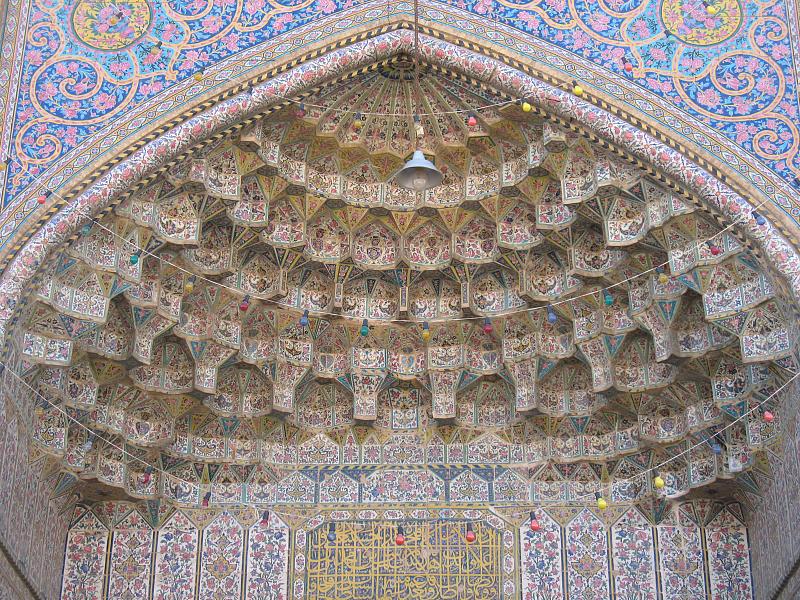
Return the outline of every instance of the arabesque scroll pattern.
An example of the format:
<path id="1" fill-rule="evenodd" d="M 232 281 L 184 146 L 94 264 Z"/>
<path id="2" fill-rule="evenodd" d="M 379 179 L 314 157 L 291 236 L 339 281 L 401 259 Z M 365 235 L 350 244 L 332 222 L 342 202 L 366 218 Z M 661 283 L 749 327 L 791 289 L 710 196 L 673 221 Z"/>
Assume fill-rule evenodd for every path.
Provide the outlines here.
<path id="1" fill-rule="evenodd" d="M 384 4 L 317 0 L 296 4 L 231 2 L 195 10 L 176 10 L 162 2 L 120 1 L 116 14 L 110 7 L 99 9 L 36 2 L 20 15 L 30 15 L 23 51 L 26 68 L 15 72 L 16 105 L 12 153 L 21 161 L 13 164 L 6 186 L 13 195 L 44 170 L 76 147 L 80 138 L 108 127 L 110 122 L 163 97 L 182 81 L 235 55 L 290 35 L 312 22 L 326 21 L 333 30 L 339 18 L 357 19 L 360 12 L 384 10 Z M 434 24 L 447 20 L 444 12 L 458 8 L 464 15 L 484 19 L 487 39 L 497 38 L 488 31 L 502 29 L 512 36 L 534 36 L 609 70 L 612 77 L 625 78 L 642 85 L 696 119 L 720 131 L 789 181 L 798 168 L 792 161 L 797 149 L 795 68 L 789 41 L 791 12 L 783 2 L 767 4 L 726 1 L 710 16 L 701 2 L 669 0 L 593 9 L 553 0 L 540 4 L 473 0 L 469 2 L 433 3 L 424 9 L 424 17 Z M 188 94 L 202 93 L 204 85 L 185 86 Z M 398 5 L 391 12 L 407 16 L 408 6 Z"/>

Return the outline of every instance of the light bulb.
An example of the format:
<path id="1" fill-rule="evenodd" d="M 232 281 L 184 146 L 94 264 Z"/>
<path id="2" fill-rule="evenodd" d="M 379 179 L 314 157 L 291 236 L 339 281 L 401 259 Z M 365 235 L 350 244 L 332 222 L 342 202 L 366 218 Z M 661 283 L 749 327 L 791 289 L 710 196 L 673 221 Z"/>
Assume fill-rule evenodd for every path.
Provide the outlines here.
<path id="1" fill-rule="evenodd" d="M 413 176 L 412 181 L 412 187 L 415 191 L 420 193 L 425 191 L 427 188 L 428 180 L 424 173 L 418 173 Z"/>

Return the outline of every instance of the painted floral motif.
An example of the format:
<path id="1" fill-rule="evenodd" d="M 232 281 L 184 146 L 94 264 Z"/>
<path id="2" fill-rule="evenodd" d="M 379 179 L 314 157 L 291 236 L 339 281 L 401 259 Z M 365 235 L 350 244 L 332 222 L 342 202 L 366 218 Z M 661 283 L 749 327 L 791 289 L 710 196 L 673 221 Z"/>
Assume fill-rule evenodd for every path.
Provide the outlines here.
<path id="1" fill-rule="evenodd" d="M 138 513 L 134 512 L 115 528 L 111 550 L 111 567 L 109 575 L 109 596 L 123 600 L 134 600 L 149 596 L 150 568 L 153 547 L 153 539 L 152 530 Z"/>
<path id="2" fill-rule="evenodd" d="M 749 545 L 746 528 L 728 509 L 724 509 L 707 525 L 705 534 L 707 547 L 710 575 L 710 591 L 712 600 L 723 600 L 742 597 L 747 598 L 752 597 L 752 587 L 749 568 Z"/>
<path id="3" fill-rule="evenodd" d="M 703 558 L 704 558 L 700 527 L 681 509 L 675 509 L 658 528 L 659 553 L 661 576 L 661 591 L 665 600 L 681 600 L 688 597 L 705 597 L 706 593 L 704 577 Z"/>
<path id="4" fill-rule="evenodd" d="M 214 520 L 203 532 L 203 544 L 199 585 L 204 594 L 211 598 L 228 599 L 234 600 L 240 598 L 243 552 L 243 529 L 230 513 L 223 513 Z"/>
<path id="5" fill-rule="evenodd" d="M 193 596 L 196 588 L 196 565 L 199 541 L 198 531 L 185 515 L 177 511 L 173 516 L 159 531 L 156 553 L 155 578 L 153 589 L 153 600 L 174 600 Z"/>
<path id="6" fill-rule="evenodd" d="M 82 2 L 76 3 L 72 15 L 72 23 L 75 33 L 80 40 L 91 47 L 102 51 L 119 50 L 135 43 L 148 28 L 151 18 L 149 3 L 145 0 L 130 0 L 121 2 L 109 3 L 100 3 Z"/>
<path id="7" fill-rule="evenodd" d="M 606 600 L 610 593 L 608 565 L 609 556 L 607 534 L 604 524 L 588 509 L 584 509 L 570 522 L 566 529 L 566 546 L 567 584 L 570 597 L 576 597 L 586 600 Z"/>
<path id="8" fill-rule="evenodd" d="M 708 4 L 698 0 L 664 0 L 661 5 L 661 16 L 668 31 L 687 43 L 702 46 L 720 44 L 733 36 L 741 25 L 743 17 L 742 5 L 737 0 L 727 0 Z"/>
<path id="9" fill-rule="evenodd" d="M 369 478 L 369 483 L 364 490 L 364 501 L 379 502 L 394 502 L 399 500 L 410 501 L 426 501 L 423 499 L 444 499 L 444 486 L 442 481 L 432 473 L 424 471 L 392 471 L 388 470 L 377 472 Z"/>
<path id="10" fill-rule="evenodd" d="M 523 600 L 559 600 L 564 597 L 563 582 L 561 531 L 559 526 L 546 512 L 539 510 L 534 514 L 541 528 L 539 531 L 531 531 L 529 523 L 524 523 L 520 529 L 520 555 L 522 578 L 521 587 Z"/>
<path id="11" fill-rule="evenodd" d="M 628 510 L 612 528 L 612 553 L 614 565 L 614 585 L 620 598 L 630 597 L 639 600 L 656 600 L 658 592 L 656 582 L 654 561 L 655 551 L 653 529 L 641 513 L 632 508 Z"/>
<path id="12" fill-rule="evenodd" d="M 108 531 L 90 511 L 68 535 L 65 557 L 62 592 L 62 598 L 73 599 L 84 598 L 88 600 L 100 600 L 103 596 L 104 568 L 109 535 Z"/>
<path id="13" fill-rule="evenodd" d="M 289 529 L 273 513 L 266 524 L 260 520 L 250 528 L 248 540 L 247 557 L 247 578 L 245 590 L 245 600 L 287 600 L 288 565 L 289 551 Z"/>

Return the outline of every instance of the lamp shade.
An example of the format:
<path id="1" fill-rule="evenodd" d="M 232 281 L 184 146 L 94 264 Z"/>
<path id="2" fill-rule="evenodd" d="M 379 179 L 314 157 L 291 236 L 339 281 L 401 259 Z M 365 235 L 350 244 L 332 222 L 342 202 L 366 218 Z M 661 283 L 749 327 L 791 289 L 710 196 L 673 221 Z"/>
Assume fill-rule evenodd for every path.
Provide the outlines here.
<path id="1" fill-rule="evenodd" d="M 418 192 L 423 192 L 433 188 L 441 184 L 443 180 L 443 175 L 439 169 L 431 162 L 426 158 L 421 150 L 416 150 L 411 158 L 397 174 L 396 180 L 400 186 Z"/>

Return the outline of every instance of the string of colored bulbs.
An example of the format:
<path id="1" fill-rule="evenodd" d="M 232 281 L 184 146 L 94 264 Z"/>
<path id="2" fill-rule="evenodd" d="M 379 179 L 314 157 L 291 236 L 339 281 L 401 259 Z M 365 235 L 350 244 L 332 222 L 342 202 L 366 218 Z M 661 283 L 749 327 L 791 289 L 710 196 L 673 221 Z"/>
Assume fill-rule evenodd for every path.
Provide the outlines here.
<path id="1" fill-rule="evenodd" d="M 613 305 L 613 298 L 607 290 L 621 285 L 636 278 L 654 271 L 659 273 L 659 280 L 662 284 L 667 282 L 669 278 L 663 271 L 663 267 L 669 264 L 668 261 L 655 267 L 642 272 L 634 276 L 607 286 L 603 292 L 605 305 Z M 558 318 L 552 307 L 597 294 L 593 291 L 581 295 L 553 302 L 545 306 L 531 307 L 509 313 L 505 315 L 528 312 L 542 308 L 548 308 L 548 321 L 552 323 L 556 322 Z M 138 261 L 138 256 L 142 253 L 157 259 L 196 278 L 196 275 L 162 258 L 134 245 L 138 252 L 131 255 L 131 263 L 135 265 Z M 413 116 L 417 122 L 420 116 L 432 116 L 445 113 L 418 113 L 413 115 L 402 113 L 377 113 L 365 112 L 356 114 L 356 123 L 361 122 L 364 115 L 400 116 Z M 201 276 L 200 279 L 209 284 L 219 286 L 241 295 L 241 291 Z M 758 226 L 763 226 L 767 221 L 755 211 L 766 203 L 762 202 L 751 213 Z M 93 222 L 114 235 L 131 247 L 132 244 L 91 217 L 87 217 Z M 577 82 L 573 82 L 572 93 L 579 97 L 583 97 L 585 93 L 583 89 Z M 735 221 L 704 242 L 696 241 L 696 246 L 710 242 L 735 224 Z M 478 111 L 495 106 L 507 105 L 513 101 L 505 101 L 473 109 Z M 241 310 L 246 311 L 250 304 L 249 296 L 245 295 L 240 305 Z M 492 325 L 489 317 L 484 317 L 484 330 L 489 334 L 492 330 Z M 309 311 L 305 310 L 300 319 L 300 324 L 306 326 L 309 322 Z M 530 112 L 533 107 L 526 101 L 516 101 L 521 105 L 523 112 Z M 365 318 L 362 322 L 361 335 L 367 335 L 369 331 L 369 324 Z M 38 204 L 45 204 L 52 191 L 38 196 Z M 326 110 L 331 110 L 351 113 L 352 111 L 333 109 L 324 106 L 309 103 L 309 105 Z M 298 116 L 305 116 L 305 104 L 301 102 L 298 107 Z M 423 338 L 430 335 L 428 325 L 426 321 L 423 325 Z M 711 253 L 716 256 L 722 252 L 718 246 L 711 246 Z M 468 125 L 473 126 L 477 124 L 475 117 L 471 114 L 467 121 Z M 466 321 L 478 319 L 482 317 L 462 317 L 449 320 L 461 320 Z M 323 315 L 342 318 L 344 316 L 337 313 L 314 313 Z M 632 70 L 632 64 L 624 57 L 626 71 Z M 392 322 L 419 322 L 414 320 L 393 319 Z M 194 78 L 199 81 L 203 78 L 202 73 L 195 73 Z M 709 14 L 716 14 L 711 10 L 716 6 L 707 4 Z M 454 111 L 446 111 L 454 113 L 471 112 L 467 109 Z M 272 94 L 276 97 L 289 101 L 294 100 Z M 275 303 L 288 308 L 295 308 L 281 303 Z M 5 164 L 9 162 L 7 157 Z M 248 88 L 253 89 L 252 85 Z"/>
<path id="2" fill-rule="evenodd" d="M 466 109 L 447 111 L 440 113 L 427 113 L 423 112 L 414 114 L 370 112 L 358 112 L 354 113 L 354 127 L 360 129 L 363 124 L 364 116 L 399 116 L 408 117 L 413 116 L 415 122 L 419 123 L 419 116 L 434 116 L 437 114 L 449 114 L 470 113 L 466 121 L 468 126 L 473 126 L 477 125 L 477 120 L 472 110 L 478 111 L 510 104 L 513 101 L 504 101 L 483 106 L 472 109 Z M 90 436 L 99 437 L 111 446 L 116 448 L 122 451 L 124 455 L 132 457 L 147 465 L 144 476 L 149 478 L 148 468 L 151 472 L 157 470 L 176 480 L 174 476 L 160 470 L 132 455 L 123 449 L 116 446 L 108 440 L 100 436 L 67 413 L 51 403 L 39 393 L 28 386 L 37 396 L 41 398 L 51 406 L 55 406 L 59 411 L 89 432 Z M 295 114 L 299 117 L 305 116 L 306 105 L 332 112 L 352 113 L 352 111 L 341 109 L 329 108 L 324 106 L 311 103 L 300 102 Z M 652 470 L 657 473 L 656 469 L 662 467 L 681 455 L 706 442 L 701 442 L 655 467 L 622 481 L 629 481 L 643 476 Z M 557 317 L 549 306 L 557 305 L 582 297 L 578 296 L 567 300 L 555 302 L 548 306 L 548 320 L 552 323 L 557 322 Z M 397 534 L 395 540 L 398 546 L 405 544 L 404 526 L 400 523 L 397 527 Z M 531 531 L 536 532 L 542 528 L 535 515 L 535 511 L 531 511 L 530 516 L 530 527 Z M 469 543 L 475 542 L 476 537 L 471 522 L 468 522 L 465 540 Z M 799 375 L 796 374 L 780 388 L 768 398 L 767 398 L 745 414 L 749 414 L 783 389 Z M 716 5 L 704 0 L 706 10 L 709 15 L 716 15 L 721 9 Z M 607 507 L 607 503 L 599 492 L 595 492 L 595 499 L 599 509 L 603 510 Z M 575 95 L 579 97 L 583 97 L 585 93 L 582 87 L 574 81 L 572 90 Z M 653 480 L 655 489 L 663 489 L 665 485 L 664 480 L 657 474 Z M 634 69 L 627 57 L 622 58 L 624 70 L 629 73 Z M 335 541 L 335 523 L 331 523 L 327 537 L 329 541 Z M 764 225 L 766 220 L 753 210 L 752 215 L 759 226 Z M 532 107 L 527 101 L 516 101 L 521 105 L 523 112 L 530 112 Z M 160 54 L 162 43 L 160 40 L 151 48 L 151 53 Z M 306 310 L 300 320 L 300 324 L 305 326 L 309 324 L 309 315 Z M 611 305 L 614 299 L 608 294 L 607 289 L 604 292 L 604 300 L 607 305 Z M 769 411 L 765 411 L 763 416 L 765 421 L 772 422 L 774 417 Z M 491 322 L 487 316 L 484 323 L 484 330 L 488 329 L 487 333 L 491 333 Z M 246 311 L 249 306 L 249 301 L 246 296 L 239 308 Z M 366 319 L 363 322 L 361 331 L 362 335 L 367 335 L 368 331 L 368 325 Z M 267 524 L 269 517 L 269 511 L 262 512 L 262 523 Z M 659 276 L 660 283 L 666 283 L 669 279 L 662 271 Z M 194 73 L 193 78 L 197 81 L 202 81 L 204 75 L 202 73 Z M 13 376 L 27 386 L 28 384 L 23 380 L 13 371 L 9 370 Z M 711 447 L 717 455 L 722 450 L 715 441 L 716 445 Z M 722 431 L 732 425 L 745 416 L 744 414 L 719 431 Z M 139 250 L 160 260 L 162 258 L 140 249 Z M 210 498 L 210 491 L 204 499 L 206 507 Z M 423 326 L 423 339 L 428 328 L 426 322 Z M 632 279 L 632 278 L 614 284 L 608 287 L 614 287 Z M 207 282 L 216 285 L 221 285 L 216 282 L 203 278 L 202 279 Z M 45 204 L 47 197 L 45 196 L 43 201 L 40 196 L 39 204 Z M 658 267 L 637 275 L 636 277 L 654 270 L 658 271 Z M 328 313 L 330 316 L 341 317 L 341 315 L 334 313 Z M 90 217 L 90 219 L 107 230 L 104 226 Z M 713 237 L 716 237 L 726 230 L 722 230 Z M 8 158 L 1 164 L 8 164 L 9 160 Z M 454 319 L 457 320 L 469 320 L 472 318 Z M 534 310 L 541 307 L 535 307 L 526 310 Z M 712 254 L 716 255 L 715 251 L 712 247 Z M 591 292 L 585 295 L 592 295 L 596 292 Z M 181 480 L 188 485 L 193 485 L 188 482 Z M 121 17 L 121 14 L 116 17 L 118 21 Z M 668 262 L 660 265 L 662 267 L 669 263 Z M 132 255 L 132 263 L 135 264 L 135 262 Z M 284 100 L 291 101 L 291 99 L 283 98 Z M 234 288 L 227 288 L 237 292 Z M 586 498 L 591 497 L 587 495 L 582 498 Z M 798 183 L 797 178 L 794 183 Z M 755 208 L 760 208 L 763 204 Z M 229 287 L 224 285 L 220 287 Z M 366 334 L 363 329 L 366 328 Z M 116 18 L 112 15 L 112 19 Z M 251 90 L 253 86 L 249 86 Z M 280 514 L 275 510 L 276 514 Z M 714 238 L 709 238 L 709 241 Z"/>
<path id="3" fill-rule="evenodd" d="M 140 256 L 144 254 L 180 271 L 189 276 L 185 289 L 190 293 L 198 279 L 209 285 L 214 285 L 232 292 L 237 295 L 243 294 L 240 290 L 195 274 L 126 240 L 94 218 L 88 215 L 84 217 L 135 250 L 130 257 L 131 265 L 137 264 Z M 669 281 L 669 277 L 663 269 L 670 264 L 668 260 L 662 263 L 626 279 L 607 285 L 603 291 L 603 302 L 608 306 L 613 305 L 613 298 L 609 290 L 621 286 L 630 281 L 653 272 L 658 273 L 659 281 L 662 285 Z M 546 308 L 548 322 L 555 324 L 559 319 L 553 308 L 579 299 L 595 295 L 597 291 L 592 291 L 566 299 L 553 301 L 543 305 L 505 312 L 503 316 L 525 313 Z M 696 248 L 709 243 L 712 256 L 717 256 L 724 251 L 716 244 L 710 243 L 739 222 L 735 220 L 705 241 L 694 241 Z M 493 331 L 491 317 L 455 317 L 447 321 L 464 321 L 483 320 L 484 331 L 488 334 Z M 768 201 L 764 200 L 753 208 L 750 214 L 759 227 L 766 224 L 766 219 L 757 211 Z M 54 195 L 66 203 L 64 198 L 57 193 L 47 189 L 37 197 L 37 203 L 44 206 L 50 196 Z M 314 311 L 314 315 L 318 316 L 354 320 L 359 318 L 326 311 Z M 419 320 L 394 318 L 380 321 L 383 323 L 419 323 Z M 361 320 L 360 334 L 366 337 L 369 332 L 369 320 L 365 318 Z M 239 305 L 243 312 L 247 311 L 251 302 L 250 296 L 246 294 Z M 573 81 L 573 93 L 581 98 L 586 93 L 578 83 Z M 430 336 L 430 324 L 424 320 L 422 337 L 427 341 Z M 305 326 L 309 323 L 310 311 L 306 309 L 300 319 L 300 324 Z M 5 165 L 12 161 L 21 166 L 24 171 L 28 173 L 23 163 L 8 156 L 2 164 Z M 532 106 L 526 101 L 519 101 L 524 112 L 531 112 Z M 274 301 L 268 301 L 273 304 L 285 308 L 297 310 L 298 308 Z M 92 230 L 88 224 L 81 228 L 82 235 L 86 235 Z M 275 93 L 276 98 L 283 98 Z M 253 90 L 251 83 L 248 87 Z M 476 118 L 471 115 L 470 120 Z M 417 120 L 419 115 L 414 115 Z"/>
<path id="4" fill-rule="evenodd" d="M 243 296 L 239 306 L 240 312 L 247 312 L 251 305 L 251 297 L 239 289 L 197 274 L 177 264 L 140 247 L 121 236 L 106 225 L 90 216 L 85 216 L 89 221 L 122 242 L 126 246 L 134 249 L 129 258 L 131 266 L 137 265 L 142 255 L 152 258 L 188 276 L 184 286 L 185 293 L 192 293 L 198 281 L 227 290 L 237 296 Z M 613 306 L 614 299 L 611 290 L 646 275 L 657 272 L 659 284 L 665 285 L 670 279 L 664 268 L 670 264 L 668 260 L 622 280 L 608 284 L 602 290 L 603 301 L 606 306 Z M 597 295 L 597 290 L 593 290 L 542 305 L 505 312 L 502 317 L 533 312 L 537 310 L 546 310 L 548 322 L 553 325 L 559 320 L 554 308 L 584 298 Z M 713 257 L 723 253 L 723 249 L 712 241 L 723 235 L 730 229 L 747 218 L 746 214 L 739 220 L 734 220 L 707 239 L 694 241 L 695 249 L 707 244 Z M 361 321 L 360 334 L 365 338 L 369 333 L 370 323 L 369 319 L 350 316 L 332 312 L 314 310 L 314 317 L 327 317 L 353 321 Z M 491 334 L 493 330 L 492 318 L 487 316 L 450 317 L 447 322 L 483 320 L 484 333 Z M 758 204 L 749 214 L 759 227 L 766 225 L 767 221 L 757 210 L 765 204 L 766 200 Z M 410 319 L 394 318 L 378 321 L 382 324 L 397 323 L 408 323 L 419 324 L 420 320 Z M 299 324 L 304 327 L 310 325 L 311 310 L 305 309 L 299 319 Z M 297 307 L 273 300 L 263 300 L 265 303 L 287 309 L 301 310 Z M 422 321 L 422 335 L 425 342 L 430 338 L 430 322 Z M 87 223 L 81 229 L 81 236 L 90 235 L 92 226 Z"/>
<path id="5" fill-rule="evenodd" d="M 158 472 L 175 482 L 174 489 L 180 483 L 185 484 L 190 488 L 198 484 L 187 481 L 153 465 L 145 460 L 132 454 L 125 449 L 99 434 L 56 404 L 52 403 L 37 390 L 0 360 L 3 371 L 9 373 L 39 399 L 43 401 L 46 407 L 55 409 L 65 417 L 87 432 L 87 439 L 82 449 L 87 453 L 91 450 L 95 440 L 99 439 L 122 454 L 145 466 L 142 482 L 146 485 L 150 483 L 152 474 Z M 708 442 L 708 437 L 656 465 L 629 477 L 617 480 L 616 483 L 631 482 L 653 473 L 653 487 L 657 490 L 663 490 L 667 482 L 659 475 L 664 467 L 669 464 Z M 751 408 L 714 433 L 715 437 L 754 412 L 781 392 L 800 375 L 799 370 L 778 388 Z M 570 501 L 577 502 L 594 497 L 598 509 L 602 511 L 609 507 L 600 490 L 596 492 L 574 497 Z M 262 511 L 262 521 L 269 519 L 269 511 L 262 508 L 266 504 L 271 504 L 274 512 L 276 502 L 259 504 L 243 503 L 238 505 Z M 516 508 L 531 507 L 531 502 L 520 502 L 513 504 L 492 505 L 496 508 Z M 201 501 L 201 506 L 205 508 L 210 505 L 212 494 L 208 490 Z M 535 512 L 531 512 L 531 531 L 538 531 L 540 527 L 535 517 Z M 763 420 L 768 423 L 774 422 L 774 415 L 769 411 L 764 411 Z"/>
<path id="6" fill-rule="evenodd" d="M 187 293 L 191 293 L 197 280 L 230 291 L 236 295 L 242 295 L 242 291 L 238 289 L 193 273 L 182 267 L 135 245 L 87 214 L 85 218 L 123 242 L 126 246 L 135 249 L 129 258 L 132 265 L 137 264 L 140 256 L 144 254 L 189 276 L 184 288 Z M 658 274 L 659 283 L 665 284 L 670 280 L 664 269 L 670 264 L 668 260 L 662 263 L 623 280 L 609 284 L 602 290 L 603 300 L 606 306 L 612 306 L 614 299 L 609 291 L 642 276 L 654 272 Z M 508 316 L 546 309 L 548 322 L 554 325 L 559 319 L 553 308 L 580 299 L 595 295 L 597 291 L 591 291 L 562 300 L 556 300 L 543 305 L 505 312 L 502 316 Z M 721 247 L 711 242 L 739 222 L 735 220 L 706 240 L 693 242 L 698 250 L 701 245 L 710 244 L 711 256 L 719 256 L 723 251 Z M 452 317 L 447 321 L 466 321 L 483 320 L 484 333 L 490 334 L 494 329 L 490 317 Z M 359 317 L 353 317 L 334 312 L 314 310 L 314 316 L 335 318 L 358 321 Z M 757 211 L 768 201 L 764 200 L 754 207 L 750 214 L 759 227 L 766 224 L 766 219 Z M 46 190 L 37 197 L 37 204 L 45 205 L 52 194 L 65 202 L 64 198 L 54 191 Z M 420 323 L 415 319 L 394 318 L 380 321 L 382 323 Z M 369 334 L 370 320 L 363 318 L 359 332 L 364 338 Z M 241 311 L 246 313 L 251 303 L 250 294 L 245 294 L 240 304 Z M 430 323 L 423 321 L 422 339 L 427 342 L 430 337 Z M 572 92 L 579 97 L 583 97 L 586 91 L 574 80 Z M 304 310 L 299 322 L 304 327 L 310 323 L 310 310 Z M 528 101 L 517 100 L 524 112 L 530 112 L 533 108 Z M 8 157 L 0 164 L 6 165 L 13 161 L 19 165 L 27 173 L 24 163 Z M 298 310 L 298 308 L 275 301 L 264 301 L 283 308 Z M 81 235 L 88 235 L 92 227 L 86 223 L 81 229 Z M 478 123 L 474 115 L 470 115 L 467 121 L 471 127 Z M 300 103 L 298 110 L 298 117 L 305 114 L 304 104 Z M 294 99 L 285 98 L 277 94 L 271 94 L 276 98 L 296 103 Z M 414 114 L 415 121 L 419 121 L 419 114 Z M 254 85 L 249 83 L 248 87 L 252 92 Z M 474 110 L 481 110 L 492 105 L 488 105 Z M 359 113 L 363 114 L 384 114 L 382 113 Z M 355 122 L 364 124 L 360 119 Z M 513 101 L 507 101 L 501 104 L 507 104 Z"/>
<path id="7" fill-rule="evenodd" d="M 20 377 L 13 370 L 5 369 L 32 391 L 39 398 L 45 402 L 45 406 L 53 407 L 69 419 L 84 429 L 89 433 L 89 445 L 96 436 L 124 454 L 145 465 L 145 472 L 142 476 L 147 480 L 157 471 L 190 486 L 194 484 L 176 477 L 131 454 L 97 433 L 70 415 L 65 411 L 52 403 Z M 706 438 L 682 452 L 654 467 L 628 478 L 622 481 L 632 481 L 652 472 L 656 473 L 652 483 L 655 489 L 663 489 L 666 483 L 657 471 L 667 464 L 699 446 L 709 443 L 715 455 L 722 451 L 717 441 L 711 444 L 709 438 Z M 781 391 L 790 383 L 800 375 L 797 373 L 769 396 L 745 413 L 715 433 L 715 438 L 720 433 L 753 412 Z M 139 252 L 131 255 L 132 264 L 138 263 L 139 254 L 144 253 L 193 276 L 194 274 L 141 248 L 134 246 Z M 551 320 L 552 311 L 551 306 L 558 305 L 586 296 L 595 294 L 595 291 L 579 296 L 555 302 L 548 306 L 548 320 Z M 98 221 L 91 217 L 85 217 L 128 245 L 132 244 Z M 764 217 L 757 213 L 755 209 L 760 208 L 766 202 L 762 202 L 751 211 L 750 216 L 754 218 L 759 226 L 766 224 Z M 601 511 L 608 507 L 608 503 L 599 491 L 594 493 L 596 504 Z M 655 267 L 635 276 L 608 286 L 612 287 L 620 285 L 644 274 L 655 271 L 659 267 Z M 707 243 L 722 234 L 735 225 L 738 221 L 733 221 L 704 243 Z M 218 285 L 240 294 L 239 290 L 214 281 L 201 278 L 213 285 Z M 762 418 L 770 424 L 774 419 L 774 415 L 769 411 L 765 411 Z M 249 308 L 249 300 L 246 295 L 239 307 L 245 311 Z M 207 492 L 202 501 L 202 506 L 208 506 L 211 498 L 211 493 Z M 610 304 L 614 301 L 606 289 L 604 296 L 606 304 Z M 485 318 L 484 329 L 491 333 L 491 320 Z M 306 310 L 301 318 L 301 323 L 308 324 L 308 314 Z M 660 272 L 659 279 L 664 283 L 668 280 L 666 273 Z M 368 333 L 368 325 L 365 319 L 360 334 L 365 335 L 364 326 L 367 326 L 366 333 Z M 591 498 L 590 494 L 572 499 L 573 501 Z M 517 312 L 526 312 L 544 307 L 533 307 Z M 532 517 L 531 524 L 532 531 L 538 522 Z M 712 247 L 712 255 L 720 254 L 721 250 L 714 252 Z M 268 512 L 264 512 L 265 518 L 268 519 Z M 245 505 L 257 508 L 257 505 L 249 505 Z M 4 363 L 0 362 L 1 366 L 6 367 Z M 699 246 L 701 242 L 694 242 Z M 87 233 L 84 228 L 83 234 Z M 524 502 L 523 506 L 529 504 Z M 665 262 L 661 266 L 669 263 Z M 332 316 L 341 316 L 336 314 Z M 462 318 L 466 320 L 471 318 Z"/>

